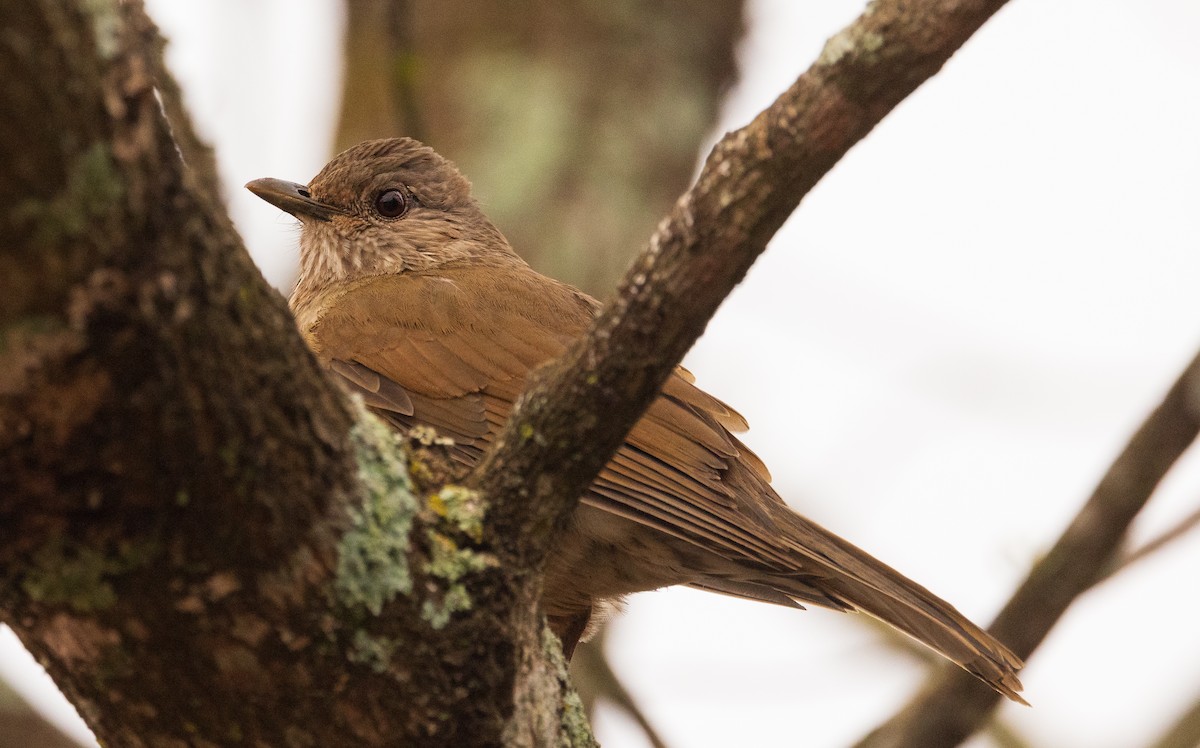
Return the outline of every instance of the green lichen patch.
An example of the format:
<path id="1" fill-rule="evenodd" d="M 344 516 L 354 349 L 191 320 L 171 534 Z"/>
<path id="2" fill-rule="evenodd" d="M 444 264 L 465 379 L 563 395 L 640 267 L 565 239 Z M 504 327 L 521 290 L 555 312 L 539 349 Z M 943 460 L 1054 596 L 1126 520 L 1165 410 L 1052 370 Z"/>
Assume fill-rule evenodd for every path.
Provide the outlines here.
<path id="1" fill-rule="evenodd" d="M 351 662 L 364 665 L 368 667 L 377 673 L 384 673 L 388 668 L 392 657 L 398 646 L 398 642 L 386 637 L 373 635 L 363 630 L 358 630 L 354 634 L 348 656 Z"/>
<path id="2" fill-rule="evenodd" d="M 27 200 L 12 208 L 15 222 L 31 224 L 33 241 L 36 246 L 51 247 L 80 237 L 92 227 L 93 222 L 108 216 L 115 208 L 124 194 L 124 184 L 106 144 L 98 141 L 77 157 L 70 166 L 65 187 L 52 201 Z"/>
<path id="3" fill-rule="evenodd" d="M 563 710 L 560 717 L 560 725 L 567 745 L 578 747 L 591 747 L 598 748 L 599 744 L 594 738 L 586 715 L 586 711 L 581 699 L 572 687 L 563 697 Z"/>
<path id="4" fill-rule="evenodd" d="M 485 503 L 477 492 L 455 485 L 446 485 L 421 504 L 414 491 L 400 437 L 360 406 L 360 416 L 351 436 L 359 466 L 359 481 L 363 494 L 360 504 L 349 511 L 350 525 L 340 540 L 335 588 L 339 601 L 350 610 L 364 610 L 377 616 L 395 596 L 411 594 L 414 588 L 413 570 L 409 566 L 413 529 L 419 511 L 424 522 L 436 526 L 418 535 L 426 561 L 419 570 L 429 578 L 431 591 L 421 605 L 423 617 L 434 629 L 442 629 L 456 612 L 469 610 L 473 603 L 465 580 L 469 575 L 493 568 L 498 563 L 493 555 L 470 546 L 482 540 Z M 394 647 L 389 642 L 360 629 L 354 633 L 351 656 L 355 661 L 385 668 Z"/>
<path id="5" fill-rule="evenodd" d="M 483 535 L 483 521 L 486 510 L 486 503 L 479 491 L 455 485 L 447 485 L 429 497 L 428 504 L 431 510 L 440 517 L 444 519 L 473 541 L 479 542 Z"/>
<path id="6" fill-rule="evenodd" d="M 455 443 L 453 439 L 439 435 L 434 428 L 418 425 L 411 428 L 408 432 L 408 439 L 413 442 L 422 446 L 428 447 L 433 446 L 453 446 Z"/>
<path id="7" fill-rule="evenodd" d="M 447 624 L 454 613 L 470 610 L 472 601 L 466 587 L 462 582 L 467 575 L 484 571 L 498 565 L 498 561 L 492 554 L 458 546 L 451 537 L 430 529 L 427 533 L 429 543 L 430 559 L 425 566 L 426 573 L 446 582 L 441 594 L 425 601 L 422 606 L 422 616 L 435 629 L 439 630 Z"/>
<path id="8" fill-rule="evenodd" d="M 66 330 L 66 326 L 60 318 L 52 315 L 32 315 L 27 317 L 6 321 L 5 325 L 0 325 L 0 354 L 15 354 L 21 351 L 32 349 L 37 340 L 42 338 L 59 334 Z"/>
<path id="9" fill-rule="evenodd" d="M 473 605 L 470 595 L 462 585 L 452 585 L 437 599 L 430 599 L 423 602 L 421 611 L 423 619 L 427 621 L 434 630 L 441 630 L 448 624 L 453 614 L 459 612 L 469 611 Z"/>
<path id="10" fill-rule="evenodd" d="M 63 605 L 77 612 L 85 613 L 108 609 L 116 603 L 117 597 L 109 579 L 146 565 L 160 550 L 156 539 L 145 539 L 137 542 L 123 541 L 112 550 L 103 550 L 91 546 L 73 544 L 60 537 L 55 537 L 34 554 L 31 571 L 21 580 L 21 588 L 32 601 L 48 605 Z"/>
<path id="11" fill-rule="evenodd" d="M 880 61 L 877 53 L 885 44 L 883 36 L 876 32 L 863 32 L 855 27 L 848 27 L 829 39 L 818 58 L 817 65 L 824 67 L 835 65 L 848 56 L 853 56 L 853 61 L 875 65 Z"/>
<path id="12" fill-rule="evenodd" d="M 551 663 L 560 685 L 560 691 L 563 695 L 562 708 L 560 716 L 560 738 L 562 745 L 584 748 L 598 748 L 598 744 L 593 736 L 583 703 L 570 682 L 566 663 L 559 638 L 546 626 L 542 627 L 542 647 L 547 661 Z"/>
<path id="13" fill-rule="evenodd" d="M 434 478 L 434 474 L 426 464 L 417 455 L 410 452 L 408 455 L 408 464 L 410 477 L 418 484 L 426 485 Z"/>
<path id="14" fill-rule="evenodd" d="M 37 551 L 34 557 L 34 569 L 21 581 L 21 588 L 31 600 L 49 605 L 64 605 L 78 612 L 89 612 L 111 608 L 116 602 L 116 593 L 105 578 L 112 570 L 105 555 L 89 548 L 80 549 L 77 553 L 69 555 L 64 553 L 61 540 L 57 540 Z"/>
<path id="15" fill-rule="evenodd" d="M 426 570 L 430 575 L 452 582 L 457 582 L 469 574 L 485 570 L 496 566 L 498 562 L 491 554 L 468 548 L 461 548 L 448 536 L 430 529 L 427 534 L 430 545 L 430 560 L 426 566 Z"/>
<path id="16" fill-rule="evenodd" d="M 408 564 L 409 535 L 418 506 L 407 471 L 404 457 L 395 433 L 378 419 L 360 409 L 360 416 L 351 433 L 359 468 L 358 476 L 363 495 L 361 505 L 349 510 L 350 526 L 340 539 L 335 588 L 339 601 L 349 609 L 364 609 L 377 616 L 386 604 L 398 595 L 411 593 L 413 583 Z"/>
<path id="17" fill-rule="evenodd" d="M 120 38 L 122 23 L 117 4 L 106 0 L 85 0 L 81 5 L 82 9 L 89 14 L 97 51 L 103 59 L 113 59 L 120 50 Z"/>

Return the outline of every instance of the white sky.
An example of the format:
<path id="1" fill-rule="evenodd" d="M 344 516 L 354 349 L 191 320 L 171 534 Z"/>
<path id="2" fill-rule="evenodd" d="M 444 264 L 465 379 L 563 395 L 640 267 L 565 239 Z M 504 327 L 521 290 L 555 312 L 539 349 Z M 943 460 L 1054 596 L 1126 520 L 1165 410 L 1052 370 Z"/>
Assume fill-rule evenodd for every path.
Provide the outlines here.
<path id="1" fill-rule="evenodd" d="M 1200 343 L 1200 209 L 1200 98 L 1198 89 L 1200 4 L 1175 0 L 1123 3 L 1110 0 L 1014 0 L 933 79 L 898 109 L 818 186 L 723 308 L 687 361 L 702 385 L 735 405 L 755 427 L 746 440 L 771 466 L 778 490 L 799 509 L 940 593 L 982 624 L 989 620 L 1035 557 L 1046 549 L 1132 431 Z M 799 613 L 682 589 L 637 595 L 610 635 L 612 660 L 671 746 L 846 746 L 903 702 L 921 673 L 848 616 L 817 611 Z M 326 161 L 339 80 L 340 3 L 223 0 L 201 4 L 148 3 L 173 42 L 169 51 L 203 129 L 216 143 L 232 212 L 269 279 L 279 283 L 295 258 L 292 221 L 239 188 L 262 175 L 305 181 Z M 1006 707 L 1005 716 L 1037 746 L 1115 748 L 1146 743 L 1200 695 L 1200 639 L 1195 633 L 1200 542 L 1190 537 L 1081 599 L 1024 672 L 1031 709 Z M 753 0 L 742 82 L 728 100 L 720 131 L 742 125 L 806 68 L 827 38 L 861 10 L 862 2 Z M 1196 506 L 1200 468 L 1190 455 L 1164 486 L 1136 527 L 1136 538 L 1150 538 Z M 643 745 L 624 719 L 605 710 L 594 727 L 607 746 Z M 0 642 L 0 671 L 23 684 L 32 680 L 10 642 Z"/>

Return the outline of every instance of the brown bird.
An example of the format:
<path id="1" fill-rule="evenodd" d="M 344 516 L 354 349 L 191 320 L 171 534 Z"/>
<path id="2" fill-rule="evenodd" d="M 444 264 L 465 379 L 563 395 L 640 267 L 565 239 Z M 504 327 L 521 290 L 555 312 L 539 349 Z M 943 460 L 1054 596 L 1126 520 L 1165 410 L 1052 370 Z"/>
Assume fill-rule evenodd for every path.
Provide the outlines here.
<path id="1" fill-rule="evenodd" d="M 252 180 L 247 189 L 302 221 L 300 275 L 289 302 L 299 327 L 317 357 L 378 414 L 402 431 L 423 424 L 454 440 L 455 457 L 474 464 L 503 425 L 532 368 L 559 355 L 588 328 L 599 304 L 581 291 L 536 273 L 518 256 L 472 198 L 469 183 L 449 161 L 412 139 L 366 141 L 338 155 L 306 186 L 274 179 Z M 569 653 L 599 610 L 625 594 L 679 584 L 797 608 L 804 603 L 872 615 L 941 653 L 1009 698 L 1018 701 L 1020 659 L 938 597 L 846 541 L 791 511 L 771 488 L 765 465 L 732 434 L 747 429 L 742 416 L 696 387 L 688 371 L 679 368 L 587 492 L 547 561 L 543 608 Z"/>

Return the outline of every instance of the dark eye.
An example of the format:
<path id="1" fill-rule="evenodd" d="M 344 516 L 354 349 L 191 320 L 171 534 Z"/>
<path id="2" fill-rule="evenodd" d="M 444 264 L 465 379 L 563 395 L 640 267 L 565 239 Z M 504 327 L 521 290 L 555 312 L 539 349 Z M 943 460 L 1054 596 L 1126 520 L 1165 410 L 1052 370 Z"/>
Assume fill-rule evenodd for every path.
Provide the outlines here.
<path id="1" fill-rule="evenodd" d="M 382 192 L 376 197 L 374 205 L 376 211 L 384 218 L 397 218 L 403 215 L 406 211 L 408 206 L 408 202 L 403 192 L 397 189 L 389 189 Z"/>

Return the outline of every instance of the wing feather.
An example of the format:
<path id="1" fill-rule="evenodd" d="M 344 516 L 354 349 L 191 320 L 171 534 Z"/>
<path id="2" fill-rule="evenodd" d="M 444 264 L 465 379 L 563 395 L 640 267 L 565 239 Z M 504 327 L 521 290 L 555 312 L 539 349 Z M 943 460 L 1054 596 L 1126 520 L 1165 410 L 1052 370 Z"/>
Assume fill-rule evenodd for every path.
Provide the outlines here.
<path id="1" fill-rule="evenodd" d="M 689 372 L 680 366 L 582 500 L 608 515 L 624 518 L 687 542 L 679 545 L 697 576 L 683 580 L 703 588 L 783 604 L 805 601 L 838 609 L 854 608 L 876 615 L 937 649 L 1016 699 L 1018 659 L 934 595 L 843 540 L 788 510 L 770 487 L 766 466 L 730 432 L 745 430 L 746 420 L 722 401 L 697 389 Z M 598 304 L 573 288 L 528 271 L 500 273 L 478 262 L 470 267 L 441 268 L 436 275 L 405 274 L 365 278 L 329 291 L 319 306 L 296 313 L 308 341 L 321 359 L 375 410 L 401 429 L 426 424 L 455 440 L 454 456 L 467 464 L 476 461 L 504 423 L 531 370 L 560 354 L 586 329 Z"/>
<path id="2" fill-rule="evenodd" d="M 572 288 L 529 273 L 509 282 L 538 283 L 537 289 L 492 287 L 487 294 L 470 294 L 466 289 L 481 287 L 475 274 L 490 272 L 485 268 L 460 268 L 435 276 L 403 275 L 376 277 L 358 283 L 351 308 L 348 294 L 334 299 L 308 332 L 315 350 L 332 363 L 330 367 L 362 391 L 390 394 L 383 406 L 373 398 L 367 404 L 389 410 L 397 424 L 427 424 L 465 447 L 483 448 L 499 431 L 532 368 L 563 353 L 569 343 L 587 329 L 596 303 Z M 780 550 L 762 539 L 756 541 L 738 524 L 745 508 L 721 477 L 747 451 L 720 423 L 744 424 L 744 420 L 725 404 L 695 387 L 687 370 L 679 367 L 602 476 L 605 504 L 634 501 L 637 512 L 657 517 L 666 526 L 678 523 L 697 539 L 739 538 L 726 550 L 755 562 Z M 512 300 L 538 297 L 558 294 L 557 303 L 527 308 L 515 306 Z"/>

